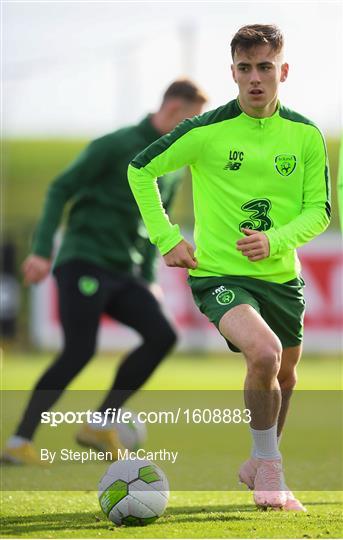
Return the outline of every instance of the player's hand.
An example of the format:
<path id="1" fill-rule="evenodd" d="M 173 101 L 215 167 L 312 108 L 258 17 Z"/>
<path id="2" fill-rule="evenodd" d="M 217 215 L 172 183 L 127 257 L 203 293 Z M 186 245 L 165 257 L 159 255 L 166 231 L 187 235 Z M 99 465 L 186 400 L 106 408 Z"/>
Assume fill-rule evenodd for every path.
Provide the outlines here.
<path id="1" fill-rule="evenodd" d="M 236 245 L 238 250 L 251 261 L 253 262 L 264 259 L 269 257 L 270 251 L 269 238 L 262 232 L 245 228 L 241 231 L 245 234 L 245 237 L 237 241 Z"/>
<path id="2" fill-rule="evenodd" d="M 23 263 L 22 268 L 24 279 L 24 284 L 27 285 L 40 282 L 42 280 L 49 274 L 51 267 L 51 260 L 42 257 L 37 255 L 32 254 L 27 257 Z"/>
<path id="3" fill-rule="evenodd" d="M 178 267 L 191 269 L 195 269 L 197 266 L 197 261 L 194 255 L 194 249 L 192 245 L 185 240 L 183 240 L 167 253 L 163 257 L 165 262 L 167 266 L 172 267 Z"/>

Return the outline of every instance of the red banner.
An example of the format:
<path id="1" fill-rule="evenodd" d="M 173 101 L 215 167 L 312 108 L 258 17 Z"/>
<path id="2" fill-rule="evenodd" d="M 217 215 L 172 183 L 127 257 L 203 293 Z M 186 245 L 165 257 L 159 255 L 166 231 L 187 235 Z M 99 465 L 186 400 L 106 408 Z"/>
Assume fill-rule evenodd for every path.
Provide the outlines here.
<path id="1" fill-rule="evenodd" d="M 306 284 L 305 291 L 306 306 L 305 329 L 305 349 L 312 352 L 327 351 L 340 352 L 342 343 L 343 321 L 343 255 L 339 235 L 327 234 L 299 250 L 303 276 Z M 177 268 L 167 268 L 161 259 L 159 274 L 159 281 L 164 293 L 164 304 L 169 316 L 179 331 L 179 348 L 187 350 L 195 349 L 216 350 L 226 350 L 226 344 L 217 331 L 198 310 L 193 301 L 190 289 L 187 283 L 187 271 Z M 36 344 L 50 349 L 58 345 L 60 338 L 56 289 L 53 281 L 50 277 L 42 285 L 35 287 L 33 317 L 33 337 Z M 133 339 L 132 332 L 104 316 L 101 326 L 100 348 L 115 350 L 125 348 Z"/>

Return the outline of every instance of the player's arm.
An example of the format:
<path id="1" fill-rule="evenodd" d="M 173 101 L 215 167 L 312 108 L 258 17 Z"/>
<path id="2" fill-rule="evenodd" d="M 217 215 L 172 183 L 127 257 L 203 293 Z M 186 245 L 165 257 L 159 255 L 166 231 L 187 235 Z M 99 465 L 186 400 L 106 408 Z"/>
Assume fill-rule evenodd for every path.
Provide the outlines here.
<path id="1" fill-rule="evenodd" d="M 158 262 L 158 256 L 157 247 L 149 241 L 145 227 L 142 223 L 143 230 L 141 230 L 140 236 L 140 244 L 138 249 L 141 254 L 143 259 L 140 265 L 140 275 L 146 281 L 151 284 L 152 288 L 157 289 L 158 286 L 156 281 Z M 167 213 L 168 213 L 173 204 L 178 187 L 182 179 L 184 170 L 175 172 L 158 179 L 157 183 L 161 197 L 162 203 Z"/>
<path id="2" fill-rule="evenodd" d="M 175 130 L 158 140 L 137 156 L 130 164 L 128 170 L 128 177 L 131 188 L 138 205 L 152 243 L 156 244 L 164 258 L 167 265 L 172 266 L 179 266 L 187 268 L 195 268 L 196 263 L 192 246 L 182 238 L 179 226 L 171 223 L 162 203 L 157 184 L 157 177 L 185 166 L 195 164 L 201 152 L 202 140 L 202 135 L 200 126 L 196 124 L 196 120 L 185 120 Z"/>
<path id="3" fill-rule="evenodd" d="M 61 220 L 64 208 L 67 202 L 73 198 L 81 187 L 92 184 L 98 177 L 102 170 L 106 165 L 106 158 L 108 155 L 108 148 L 101 138 L 91 143 L 68 168 L 53 181 L 48 189 L 44 204 L 42 213 L 35 231 L 34 236 L 31 253 L 24 262 L 22 268 L 24 276 L 24 282 L 27 284 L 39 282 L 46 277 L 50 270 L 53 241 L 54 234 Z"/>
<path id="4" fill-rule="evenodd" d="M 329 170 L 324 139 L 317 128 L 311 126 L 312 135 L 308 140 L 305 158 L 305 166 L 303 192 L 303 201 L 301 213 L 293 220 L 277 229 L 273 228 L 263 233 L 268 237 L 270 246 L 270 256 L 279 254 L 284 251 L 296 248 L 308 242 L 323 232 L 329 224 L 331 212 L 330 201 L 330 187 Z"/>

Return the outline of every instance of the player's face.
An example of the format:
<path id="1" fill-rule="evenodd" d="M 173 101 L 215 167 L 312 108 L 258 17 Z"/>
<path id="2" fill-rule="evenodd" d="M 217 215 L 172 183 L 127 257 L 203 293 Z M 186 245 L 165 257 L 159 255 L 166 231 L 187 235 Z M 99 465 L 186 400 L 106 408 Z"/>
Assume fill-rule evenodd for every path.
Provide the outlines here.
<path id="1" fill-rule="evenodd" d="M 234 81 L 237 83 L 239 90 L 239 100 L 242 108 L 248 115 L 258 117 L 265 117 L 270 116 L 275 112 L 278 96 L 278 88 L 280 83 L 286 80 L 288 73 L 288 64 L 282 62 L 282 53 L 276 53 L 268 44 L 256 46 L 248 50 L 237 49 L 234 56 L 234 61 L 231 67 Z"/>

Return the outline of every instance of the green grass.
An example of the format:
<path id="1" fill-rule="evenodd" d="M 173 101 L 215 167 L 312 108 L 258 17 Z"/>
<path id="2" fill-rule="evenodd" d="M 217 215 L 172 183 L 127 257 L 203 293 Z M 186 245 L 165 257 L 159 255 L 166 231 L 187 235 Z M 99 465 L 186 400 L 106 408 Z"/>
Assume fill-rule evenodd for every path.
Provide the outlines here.
<path id="1" fill-rule="evenodd" d="M 308 508 L 308 514 L 297 514 L 281 512 L 259 512 L 253 506 L 251 493 L 240 491 L 175 491 L 171 493 L 170 502 L 164 515 L 153 524 L 143 527 L 116 527 L 103 516 L 99 508 L 96 492 L 92 491 L 16 491 L 4 491 L 2 495 L 2 537 L 53 538 L 340 538 L 342 534 L 342 496 L 340 491 L 305 491 L 296 493 Z M 243 359 L 238 355 L 208 357 L 195 356 L 172 356 L 161 366 L 150 380 L 146 388 L 153 390 L 168 389 L 241 389 L 244 373 Z M 29 389 L 42 371 L 51 360 L 51 355 L 22 355 L 6 352 L 2 364 L 3 387 L 7 389 Z M 340 388 L 342 374 L 340 360 L 334 357 L 305 357 L 299 368 L 299 388 L 306 390 L 321 389 L 333 390 Z M 119 359 L 117 354 L 113 359 L 110 355 L 95 358 L 78 378 L 73 382 L 72 389 L 106 389 Z M 9 422 L 13 430 L 13 418 L 20 413 L 21 407 L 16 410 L 7 411 L 4 425 L 7 433 Z M 26 467 L 6 474 L 35 476 L 36 468 Z M 235 441 L 230 441 L 229 447 L 235 449 Z M 300 429 L 299 440 L 302 445 L 302 434 Z M 37 444 L 42 440 L 39 433 Z M 286 435 L 283 443 L 288 444 Z M 318 445 L 316 452 L 320 452 Z"/>
<path id="2" fill-rule="evenodd" d="M 188 492 L 171 493 L 170 502 L 164 515 L 153 524 L 145 527 L 116 527 L 104 517 L 99 509 L 96 494 L 92 492 L 67 492 L 23 493 L 19 495 L 13 492 L 4 494 L 3 505 L 2 537 L 49 538 L 340 538 L 342 530 L 341 513 L 342 500 L 338 494 L 329 492 L 311 493 L 305 492 L 300 494 L 308 509 L 308 514 L 299 514 L 279 512 L 257 512 L 251 501 L 251 497 L 248 493 Z"/>
<path id="3" fill-rule="evenodd" d="M 221 390 L 227 389 L 236 390 L 241 389 L 245 371 L 245 364 L 241 355 L 235 354 L 219 355 L 210 357 L 200 354 L 196 355 L 176 355 L 169 358 L 160 366 L 144 388 L 151 390 L 190 389 Z M 2 362 L 2 389 L 31 389 L 38 376 L 53 359 L 54 354 L 16 354 L 4 351 Z M 298 369 L 298 390 L 339 390 L 342 386 L 342 363 L 340 357 L 305 356 L 300 363 Z M 92 360 L 86 368 L 72 383 L 70 389 L 76 389 L 89 390 L 96 389 L 100 390 L 109 388 L 109 381 L 122 356 L 116 354 L 99 356 Z"/>

